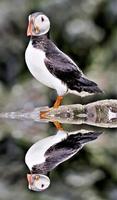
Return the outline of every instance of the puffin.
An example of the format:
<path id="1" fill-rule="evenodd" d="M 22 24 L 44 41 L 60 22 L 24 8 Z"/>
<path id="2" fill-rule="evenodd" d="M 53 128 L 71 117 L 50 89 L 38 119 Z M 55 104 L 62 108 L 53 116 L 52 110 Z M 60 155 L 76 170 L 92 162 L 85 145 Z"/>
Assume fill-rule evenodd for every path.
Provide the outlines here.
<path id="1" fill-rule="evenodd" d="M 50 136 L 38 141 L 30 147 L 26 154 L 25 158 L 25 162 L 28 167 L 31 173 L 27 174 L 28 186 L 29 189 L 37 192 L 46 190 L 50 185 L 50 180 L 49 175 L 51 171 L 55 168 L 61 163 L 69 159 L 79 151 L 85 144 L 94 140 L 97 139 L 101 132 L 96 132 L 92 131 L 82 130 L 72 132 L 68 132 L 64 130 L 58 130 L 56 134 Z"/>
<path id="2" fill-rule="evenodd" d="M 29 36 L 30 40 L 25 52 L 25 60 L 29 70 L 34 77 L 40 82 L 45 85 L 51 88 L 56 90 L 58 95 L 53 107 L 58 108 L 62 102 L 63 96 L 69 93 L 75 94 L 76 95 L 85 96 L 91 94 L 97 93 L 101 93 L 102 91 L 95 82 L 92 81 L 87 79 L 83 73 L 79 68 L 75 62 L 67 55 L 60 50 L 49 37 L 50 25 L 50 21 L 49 19 L 44 13 L 40 12 L 36 12 L 29 15 L 28 20 L 27 36 Z"/>

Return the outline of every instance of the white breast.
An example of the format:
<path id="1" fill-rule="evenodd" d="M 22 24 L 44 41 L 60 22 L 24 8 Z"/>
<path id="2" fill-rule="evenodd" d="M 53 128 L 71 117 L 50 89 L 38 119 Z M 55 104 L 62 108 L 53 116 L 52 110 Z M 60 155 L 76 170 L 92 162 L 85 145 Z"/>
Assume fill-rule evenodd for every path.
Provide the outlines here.
<path id="1" fill-rule="evenodd" d="M 45 53 L 42 50 L 34 48 L 32 45 L 32 42 L 30 41 L 28 46 L 26 50 L 25 57 L 26 63 L 30 71 L 35 78 L 39 81 L 45 85 L 49 87 L 57 90 L 58 95 L 64 95 L 66 93 L 67 89 L 66 85 L 65 85 L 57 78 L 50 73 L 45 65 L 44 60 L 46 57 Z"/>
<path id="2" fill-rule="evenodd" d="M 30 148 L 27 152 L 25 158 L 25 162 L 29 168 L 31 170 L 34 165 L 43 163 L 45 160 L 45 159 L 44 155 L 47 150 L 53 145 L 59 142 L 63 139 L 67 137 L 67 136 L 66 132 L 62 131 L 58 131 L 58 133 L 56 135 L 45 138 L 41 140 L 40 140 L 30 147 Z"/>

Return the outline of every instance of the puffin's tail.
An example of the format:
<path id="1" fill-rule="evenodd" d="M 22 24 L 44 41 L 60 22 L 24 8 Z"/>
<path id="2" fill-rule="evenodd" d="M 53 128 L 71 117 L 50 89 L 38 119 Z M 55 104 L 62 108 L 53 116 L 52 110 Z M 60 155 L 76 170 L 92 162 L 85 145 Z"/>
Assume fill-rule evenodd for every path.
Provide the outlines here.
<path id="1" fill-rule="evenodd" d="M 86 78 L 81 76 L 75 83 L 76 83 L 74 86 L 74 90 L 79 91 L 77 92 L 82 92 L 85 91 L 83 92 L 94 93 L 102 93 L 102 91 L 95 82 L 91 81 Z"/>

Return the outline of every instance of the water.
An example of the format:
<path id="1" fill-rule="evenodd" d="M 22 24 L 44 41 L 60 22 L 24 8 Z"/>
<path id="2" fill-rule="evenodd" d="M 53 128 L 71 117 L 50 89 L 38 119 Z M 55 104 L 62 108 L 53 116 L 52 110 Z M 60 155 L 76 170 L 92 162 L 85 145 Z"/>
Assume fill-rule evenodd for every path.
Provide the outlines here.
<path id="1" fill-rule="evenodd" d="M 117 191 L 116 187 L 117 179 L 117 144 L 117 116 L 116 111 L 117 104 L 117 100 L 108 100 L 104 101 L 99 101 L 82 106 L 83 105 L 77 105 L 63 106 L 57 110 L 50 109 L 45 119 L 39 119 L 40 112 L 49 110 L 45 107 L 19 110 L 15 112 L 2 112 L 0 115 L 1 118 L 0 123 L 1 130 L 0 153 L 0 171 L 1 177 L 0 181 L 1 199 L 55 199 L 91 199 L 89 200 L 117 199 Z M 41 175 L 39 180 L 43 181 L 43 175 L 49 178 L 50 183 L 47 185 L 48 189 L 42 192 L 31 192 L 28 188 L 27 174 L 30 174 L 31 166 L 38 164 L 38 166 L 33 168 L 33 172 Z M 33 182 L 32 190 L 43 190 L 38 183 Z M 25 156 L 28 155 L 26 160 L 25 164 Z M 46 159 L 43 157 L 45 151 L 45 155 Z M 46 179 L 45 178 L 43 184 L 45 184 Z M 58 122 L 62 122 L 61 126 Z M 60 127 L 58 131 L 56 127 Z"/>

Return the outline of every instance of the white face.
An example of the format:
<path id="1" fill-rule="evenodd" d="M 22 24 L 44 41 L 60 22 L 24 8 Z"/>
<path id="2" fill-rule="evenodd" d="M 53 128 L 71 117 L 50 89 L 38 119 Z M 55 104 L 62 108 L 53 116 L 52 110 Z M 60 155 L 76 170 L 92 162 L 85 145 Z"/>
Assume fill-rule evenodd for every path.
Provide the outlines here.
<path id="1" fill-rule="evenodd" d="M 39 15 L 35 18 L 34 22 L 34 26 L 36 29 L 36 26 L 38 30 L 39 28 L 39 35 L 45 34 L 49 31 L 50 27 L 50 22 L 47 16 L 43 15 Z"/>
<path id="2" fill-rule="evenodd" d="M 30 36 L 38 36 L 46 34 L 49 30 L 50 28 L 50 22 L 47 16 L 43 14 L 38 14 L 34 13 L 34 14 L 29 15 L 29 23 L 27 31 L 27 35 Z"/>
<path id="3" fill-rule="evenodd" d="M 32 180 L 31 186 L 29 183 L 29 189 L 35 191 L 42 191 L 48 188 L 50 184 L 50 179 L 45 175 L 37 174 L 33 174 L 31 178 Z"/>

